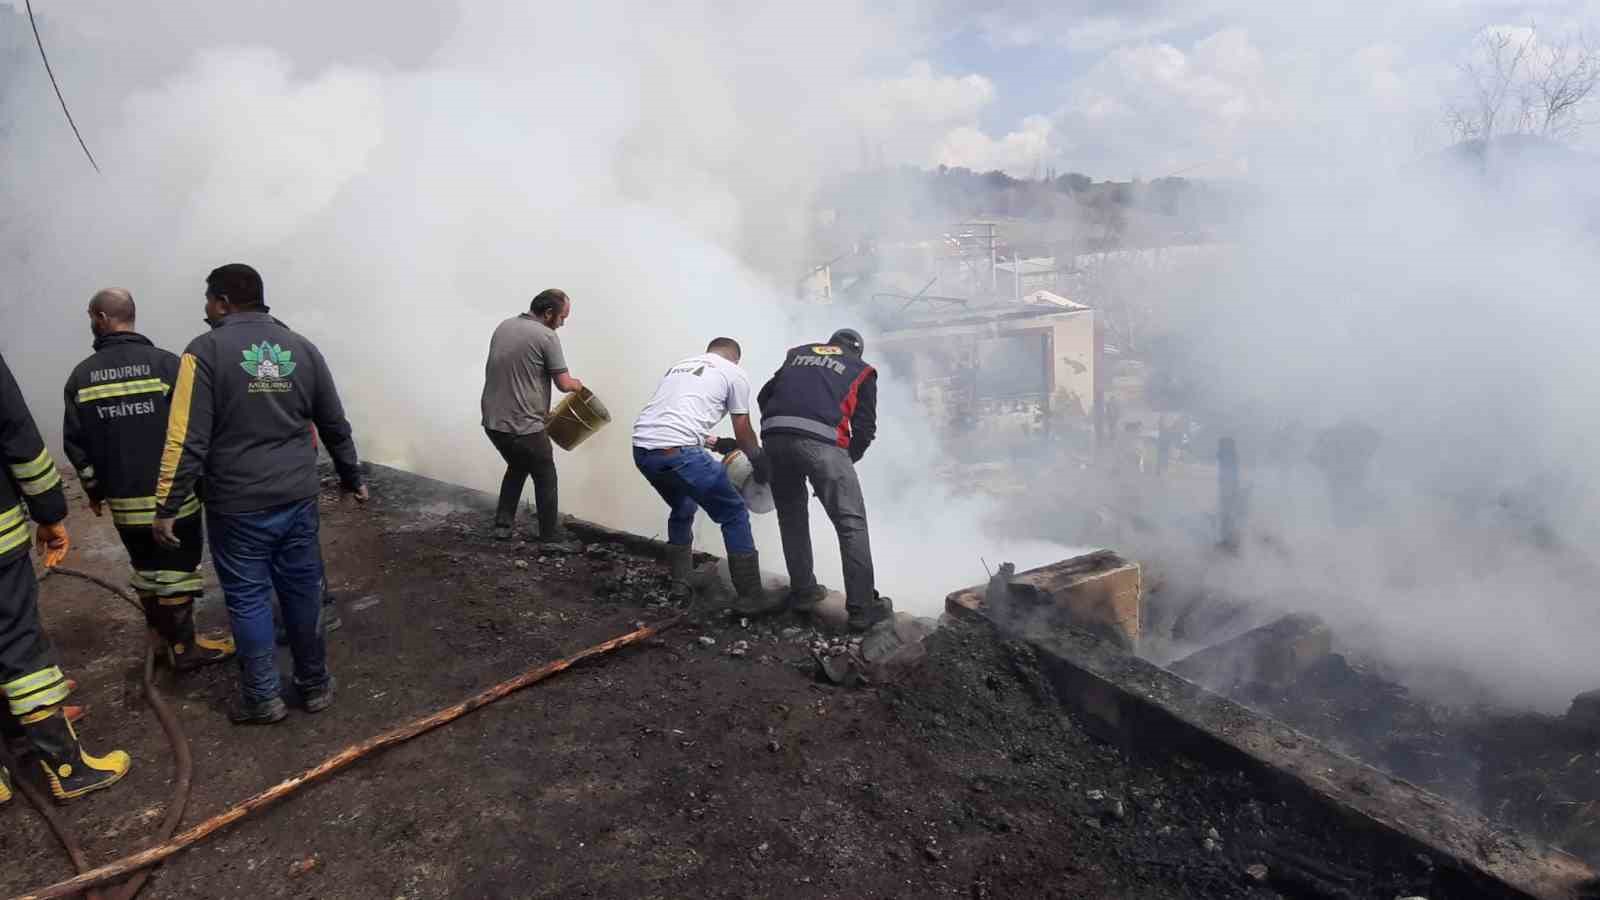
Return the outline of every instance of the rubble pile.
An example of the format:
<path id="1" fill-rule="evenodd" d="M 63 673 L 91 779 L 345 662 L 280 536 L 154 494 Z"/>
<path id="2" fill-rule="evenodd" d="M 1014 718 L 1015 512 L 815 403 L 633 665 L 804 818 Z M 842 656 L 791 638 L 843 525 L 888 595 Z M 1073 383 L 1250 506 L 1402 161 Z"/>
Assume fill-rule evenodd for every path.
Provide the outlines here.
<path id="1" fill-rule="evenodd" d="M 1169 665 L 1173 671 L 1304 732 L 1338 750 L 1423 787 L 1459 805 L 1543 839 L 1593 864 L 1600 863 L 1600 719 L 1600 695 L 1579 695 L 1564 718 L 1508 711 L 1481 700 L 1447 704 L 1418 697 L 1378 659 L 1352 657 L 1332 650 L 1325 626 L 1313 618 L 1291 615 Z"/>

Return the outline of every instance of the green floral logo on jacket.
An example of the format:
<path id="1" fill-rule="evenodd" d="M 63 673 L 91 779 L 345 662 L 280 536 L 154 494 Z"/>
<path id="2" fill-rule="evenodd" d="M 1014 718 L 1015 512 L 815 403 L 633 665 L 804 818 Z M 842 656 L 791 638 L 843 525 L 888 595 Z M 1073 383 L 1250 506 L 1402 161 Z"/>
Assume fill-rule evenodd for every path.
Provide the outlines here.
<path id="1" fill-rule="evenodd" d="M 255 346 L 246 348 L 242 351 L 244 359 L 240 366 L 251 376 L 264 379 L 279 379 L 286 378 L 294 371 L 296 364 L 292 359 L 292 352 L 282 349 L 279 345 L 263 342 Z"/>

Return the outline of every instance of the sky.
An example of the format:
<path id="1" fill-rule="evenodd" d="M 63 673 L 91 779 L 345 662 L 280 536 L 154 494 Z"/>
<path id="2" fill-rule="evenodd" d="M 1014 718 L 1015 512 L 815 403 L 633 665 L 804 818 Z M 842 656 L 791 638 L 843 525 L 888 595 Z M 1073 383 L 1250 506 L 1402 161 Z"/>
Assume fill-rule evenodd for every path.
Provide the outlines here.
<path id="1" fill-rule="evenodd" d="M 1460 90 L 1458 69 L 1476 36 L 1485 29 L 1536 26 L 1544 36 L 1600 31 L 1600 0 L 1433 0 L 1401 4 L 1371 0 L 1311 7 L 1251 0 L 1139 0 L 1135 2 L 1019 0 L 902 0 L 880 4 L 835 3 L 816 8 L 816 55 L 819 85 L 847 71 L 846 129 L 856 135 L 838 151 L 842 159 L 993 169 L 1025 177 L 1051 169 L 1119 179 L 1170 175 L 1239 177 L 1300 162 L 1305 143 L 1358 150 L 1361 157 L 1399 165 L 1448 141 L 1442 106 Z M 389 68 L 422 65 L 463 21 L 450 4 L 420 4 L 371 28 L 372 6 L 354 3 L 316 12 L 318 27 L 306 30 L 297 18 L 261 1 L 233 4 L 228 16 L 243 25 L 222 38 L 211 33 L 209 17 L 184 6 L 132 11 L 101 1 L 64 5 L 43 0 L 34 6 L 52 31 L 73 102 L 93 110 L 93 87 L 72 82 L 73 27 L 90 40 L 107 39 L 134 16 L 172 44 L 198 46 L 201 40 L 288 47 L 301 65 L 376 61 Z M 0 0 L 0 5 L 21 9 L 21 0 Z"/>
<path id="2" fill-rule="evenodd" d="M 941 125 L 933 135 L 900 142 L 886 135 L 887 156 L 900 162 L 1003 169 L 1021 177 L 1049 168 L 1105 178 L 1154 178 L 1181 172 L 1198 177 L 1238 177 L 1300 157 L 1299 140 L 1360 147 L 1359 156 L 1398 164 L 1447 140 L 1441 109 L 1459 88 L 1457 69 L 1478 33 L 1488 28 L 1537 26 L 1545 35 L 1597 30 L 1600 5 L 1594 2 L 1370 2 L 1312 5 L 1223 0 L 1110 2 L 1108 1 L 955 3 L 940 12 L 934 38 L 925 53 L 898 73 L 897 97 L 919 97 L 924 117 Z"/>

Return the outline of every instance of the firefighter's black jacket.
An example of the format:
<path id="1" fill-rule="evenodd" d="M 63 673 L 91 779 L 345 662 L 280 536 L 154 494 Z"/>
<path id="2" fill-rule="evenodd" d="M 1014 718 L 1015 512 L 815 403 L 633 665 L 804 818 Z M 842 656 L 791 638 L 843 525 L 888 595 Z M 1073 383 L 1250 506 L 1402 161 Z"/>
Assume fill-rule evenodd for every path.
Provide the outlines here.
<path id="1" fill-rule="evenodd" d="M 96 339 L 93 354 L 75 367 L 64 388 L 63 443 L 67 458 L 77 471 L 85 492 L 92 501 L 107 501 L 117 525 L 148 525 L 154 520 L 156 480 L 164 444 L 172 393 L 179 369 L 178 356 L 154 346 L 149 339 L 135 332 L 116 332 Z M 191 501 L 184 514 L 198 511 L 198 503 Z"/>
<path id="2" fill-rule="evenodd" d="M 762 434 L 797 434 L 829 442 L 848 450 L 852 460 L 860 460 L 876 435 L 876 370 L 858 357 L 837 346 L 828 344 L 807 344 L 789 350 L 784 363 L 758 393 Z"/>
<path id="3" fill-rule="evenodd" d="M 39 523 L 50 524 L 62 521 L 67 516 L 67 507 L 59 472 L 47 450 L 16 381 L 4 360 L 0 356 L 0 453 L 6 466 L 5 477 L 0 479 L 0 566 L 28 552 L 30 533 L 26 520 L 30 516 Z"/>

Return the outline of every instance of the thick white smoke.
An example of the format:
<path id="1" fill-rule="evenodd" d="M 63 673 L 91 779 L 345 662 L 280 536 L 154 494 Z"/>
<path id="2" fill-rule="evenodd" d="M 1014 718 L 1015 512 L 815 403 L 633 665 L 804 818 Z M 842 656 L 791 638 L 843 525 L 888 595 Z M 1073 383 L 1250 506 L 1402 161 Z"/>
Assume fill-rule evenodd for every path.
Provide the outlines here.
<path id="1" fill-rule="evenodd" d="M 339 379 L 364 456 L 459 483 L 493 490 L 502 466 L 477 424 L 487 336 L 543 287 L 564 287 L 576 303 L 563 337 L 573 371 L 606 400 L 619 421 L 576 454 L 560 458 L 565 509 L 648 535 L 664 531 L 665 509 L 630 464 L 628 426 L 667 366 L 721 334 L 738 338 L 757 386 L 787 347 L 857 323 L 789 309 L 793 279 L 804 269 L 805 203 L 820 176 L 855 161 L 856 136 L 841 110 L 880 47 L 914 47 L 917 18 L 869 4 L 599 4 L 363 4 L 326 14 L 251 3 L 223 12 L 208 4 L 169 4 L 153 13 L 119 4 L 38 5 L 58 70 L 105 175 L 96 177 L 77 155 L 25 40 L 26 19 L 0 8 L 8 55 L 0 244 L 8 275 L 6 355 L 47 425 L 59 416 L 58 386 L 89 343 L 81 306 L 96 288 L 119 284 L 135 292 L 145 333 L 176 350 L 200 329 L 203 275 L 221 262 L 247 261 L 262 271 L 274 313 L 319 343 Z M 935 613 L 945 592 L 982 579 L 978 556 L 1005 552 L 975 537 L 985 509 L 948 502 L 928 481 L 894 480 L 897 473 L 921 471 L 924 440 L 904 398 L 886 392 L 881 440 L 863 468 L 884 591 L 915 612 Z M 821 578 L 838 585 L 832 535 L 819 509 L 814 516 Z M 771 517 L 759 532 L 767 569 L 782 570 Z M 698 534 L 714 550 L 721 542 L 708 522 Z M 1037 546 L 1031 564 L 1060 554 Z"/>
<path id="2" fill-rule="evenodd" d="M 1270 200 L 1248 218 L 1219 264 L 1185 271 L 1159 293 L 1160 316 L 1184 352 L 1170 367 L 1194 387 L 1194 411 L 1208 428 L 1197 453 L 1209 458 L 1221 434 L 1237 437 L 1250 496 L 1243 548 L 1236 558 L 1205 553 L 1178 524 L 1216 506 L 1213 486 L 1182 499 L 1175 487 L 1151 488 L 1147 513 L 1159 525 L 1122 546 L 1136 556 L 1165 562 L 1173 584 L 1325 615 L 1354 648 L 1375 649 L 1401 669 L 1467 673 L 1477 689 L 1507 701 L 1559 711 L 1574 694 L 1600 684 L 1600 659 L 1591 650 L 1597 626 L 1594 504 L 1600 484 L 1600 416 L 1590 399 L 1600 321 L 1592 300 L 1600 241 L 1594 222 L 1596 160 L 1546 143 L 1512 142 L 1492 147 L 1487 161 L 1455 150 L 1397 169 L 1325 168 L 1323 177 L 1271 185 Z M 1364 482 L 1340 487 L 1336 499 L 1313 460 L 1317 431 L 1349 420 L 1370 427 L 1379 439 Z"/>

